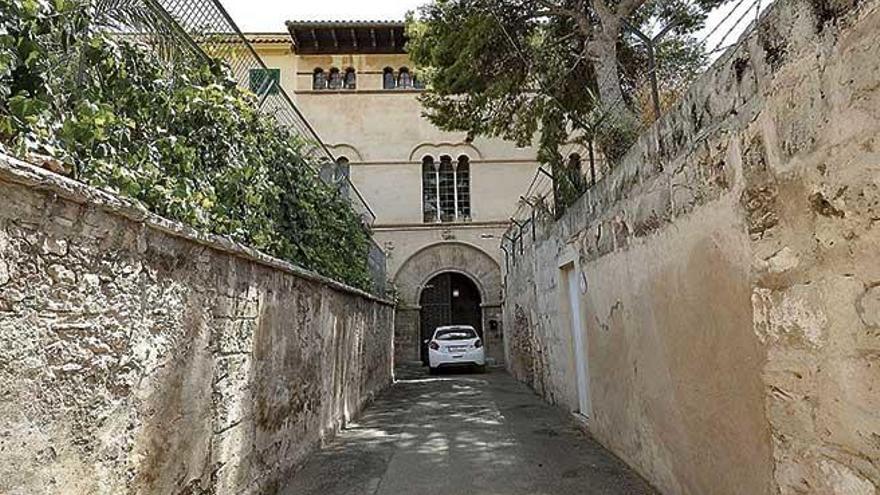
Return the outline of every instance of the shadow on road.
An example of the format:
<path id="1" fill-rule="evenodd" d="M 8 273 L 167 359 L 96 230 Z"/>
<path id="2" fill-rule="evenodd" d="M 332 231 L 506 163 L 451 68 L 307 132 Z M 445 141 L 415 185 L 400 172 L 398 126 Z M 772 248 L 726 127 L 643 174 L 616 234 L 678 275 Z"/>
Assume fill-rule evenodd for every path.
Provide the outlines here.
<path id="1" fill-rule="evenodd" d="M 287 494 L 385 494 L 389 495 L 530 494 L 654 494 L 649 485 L 624 464 L 583 433 L 559 410 L 542 402 L 531 390 L 514 380 L 502 369 L 491 369 L 484 374 L 460 370 L 445 370 L 439 375 L 429 375 L 426 368 L 407 366 L 396 369 L 396 383 L 385 392 L 330 445 L 313 455 L 282 493 Z"/>

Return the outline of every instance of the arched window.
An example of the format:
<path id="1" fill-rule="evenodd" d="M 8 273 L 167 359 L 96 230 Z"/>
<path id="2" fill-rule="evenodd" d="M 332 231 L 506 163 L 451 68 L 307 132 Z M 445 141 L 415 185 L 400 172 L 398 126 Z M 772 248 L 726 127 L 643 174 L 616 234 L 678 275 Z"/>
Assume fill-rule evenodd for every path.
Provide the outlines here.
<path id="1" fill-rule="evenodd" d="M 356 81 L 356 72 L 354 68 L 350 67 L 346 69 L 344 77 L 344 89 L 356 89 L 357 84 Z"/>
<path id="2" fill-rule="evenodd" d="M 471 219 L 469 178 L 469 160 L 466 156 L 462 156 L 456 161 L 449 156 L 445 155 L 440 158 L 439 163 L 432 157 L 425 157 L 422 162 L 423 192 L 423 222 L 428 223 L 467 221 Z"/>
<path id="3" fill-rule="evenodd" d="M 328 83 L 328 88 L 332 90 L 337 90 L 342 88 L 342 76 L 338 68 L 331 68 Z"/>
<path id="4" fill-rule="evenodd" d="M 458 220 L 470 220 L 471 216 L 470 203 L 469 172 L 469 158 L 465 155 L 461 155 L 458 160 L 456 171 L 456 211 Z"/>
<path id="5" fill-rule="evenodd" d="M 386 67 L 383 71 L 383 88 L 387 90 L 396 88 L 396 82 L 394 74 L 394 70 L 390 67 Z"/>
<path id="6" fill-rule="evenodd" d="M 423 221 L 426 223 L 431 223 L 439 221 L 438 213 L 439 209 L 437 186 L 439 182 L 439 171 L 432 156 L 425 156 L 422 162 L 423 206 Z"/>
<path id="7" fill-rule="evenodd" d="M 322 90 L 327 88 L 327 81 L 325 72 L 320 68 L 315 68 L 313 75 L 313 90 Z"/>
<path id="8" fill-rule="evenodd" d="M 397 87 L 403 89 L 412 88 L 412 77 L 410 73 L 408 68 L 404 67 L 399 69 L 397 81 Z"/>
<path id="9" fill-rule="evenodd" d="M 343 196 L 348 197 L 349 193 L 350 164 L 348 158 L 343 156 L 337 157 L 333 180 L 337 185 L 338 189 Z"/>
<path id="10" fill-rule="evenodd" d="M 440 222 L 449 222 L 456 220 L 455 201 L 456 190 L 455 185 L 455 172 L 452 159 L 449 155 L 443 155 L 440 160 L 439 176 L 440 218 Z"/>

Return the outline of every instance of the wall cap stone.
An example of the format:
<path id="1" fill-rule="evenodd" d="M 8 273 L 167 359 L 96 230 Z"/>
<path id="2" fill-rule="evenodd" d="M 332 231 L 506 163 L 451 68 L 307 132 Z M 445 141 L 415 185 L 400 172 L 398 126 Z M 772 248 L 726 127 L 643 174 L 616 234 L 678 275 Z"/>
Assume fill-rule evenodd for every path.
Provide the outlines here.
<path id="1" fill-rule="evenodd" d="M 170 220 L 150 212 L 138 201 L 122 197 L 55 173 L 4 153 L 0 152 L 0 181 L 21 185 L 40 191 L 50 193 L 69 201 L 99 209 L 113 215 L 117 215 L 156 231 L 201 245 L 217 251 L 287 273 L 306 280 L 317 282 L 337 291 L 344 292 L 390 306 L 395 306 L 394 302 L 340 282 L 294 264 L 268 255 L 262 252 L 237 242 L 227 237 L 203 232 L 175 221 Z"/>

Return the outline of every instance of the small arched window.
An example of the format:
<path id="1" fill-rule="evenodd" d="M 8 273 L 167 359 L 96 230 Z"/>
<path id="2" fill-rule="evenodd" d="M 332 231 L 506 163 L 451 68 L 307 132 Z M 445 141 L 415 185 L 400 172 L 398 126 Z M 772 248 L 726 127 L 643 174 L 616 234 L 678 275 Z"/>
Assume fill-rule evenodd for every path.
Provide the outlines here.
<path id="1" fill-rule="evenodd" d="M 429 156 L 425 156 L 422 161 L 423 207 L 423 222 L 428 223 L 439 222 L 438 211 L 439 207 L 438 200 L 437 185 L 439 181 L 439 171 L 436 166 L 434 159 Z"/>
<path id="2" fill-rule="evenodd" d="M 333 180 L 337 185 L 338 189 L 343 196 L 348 197 L 349 193 L 350 164 L 347 157 L 342 156 L 337 158 L 336 163 Z"/>
<path id="3" fill-rule="evenodd" d="M 458 220 L 470 220 L 471 216 L 470 203 L 469 172 L 469 159 L 466 155 L 462 155 L 458 158 L 458 162 L 455 175 L 456 179 L 456 215 Z"/>
<path id="4" fill-rule="evenodd" d="M 403 89 L 412 88 L 412 77 L 410 73 L 408 68 L 404 67 L 399 69 L 397 81 L 397 87 Z"/>
<path id="5" fill-rule="evenodd" d="M 332 90 L 342 89 L 342 76 L 338 68 L 331 68 L 329 77 L 328 82 L 328 88 Z"/>
<path id="6" fill-rule="evenodd" d="M 443 155 L 440 160 L 439 175 L 439 186 L 440 222 L 450 222 L 456 220 L 455 207 L 456 198 L 455 177 L 455 169 L 452 158 L 447 155 Z"/>
<path id="7" fill-rule="evenodd" d="M 320 68 L 315 68 L 313 75 L 313 90 L 322 90 L 327 88 L 327 81 L 325 72 Z"/>
<path id="8" fill-rule="evenodd" d="M 357 84 L 356 79 L 356 72 L 354 68 L 350 67 L 346 69 L 344 77 L 344 89 L 356 89 Z"/>
<path id="9" fill-rule="evenodd" d="M 396 88 L 396 82 L 394 74 L 394 70 L 390 67 L 386 67 L 383 71 L 383 88 L 387 90 Z"/>

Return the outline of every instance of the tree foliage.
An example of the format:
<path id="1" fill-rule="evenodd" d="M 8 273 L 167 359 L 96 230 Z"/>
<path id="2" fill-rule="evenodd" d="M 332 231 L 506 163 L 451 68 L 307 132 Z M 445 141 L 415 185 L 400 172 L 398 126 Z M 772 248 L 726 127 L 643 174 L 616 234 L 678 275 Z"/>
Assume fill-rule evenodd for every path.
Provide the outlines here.
<path id="1" fill-rule="evenodd" d="M 706 61 L 702 45 L 692 35 L 703 26 L 707 13 L 725 0 L 434 0 L 408 19 L 409 53 L 429 81 L 429 90 L 422 98 L 428 118 L 440 128 L 512 140 L 522 145 L 538 141 L 540 161 L 560 168 L 563 162 L 559 147 L 573 140 L 593 141 L 604 156 L 614 161 L 630 146 L 642 122 L 648 71 L 646 45 L 636 33 L 652 35 L 664 33 L 656 43 L 657 73 L 663 92 L 678 90 Z"/>
<path id="2" fill-rule="evenodd" d="M 368 234 L 346 199 L 321 181 L 304 154 L 307 143 L 258 110 L 254 95 L 239 88 L 221 63 L 196 57 L 171 61 L 154 47 L 136 36 L 107 35 L 99 26 L 92 10 L 78 0 L 0 0 L 0 145 L 21 156 L 47 155 L 62 163 L 67 172 L 84 182 L 140 200 L 152 211 L 203 230 L 223 235 L 363 289 L 370 287 L 367 266 Z"/>

